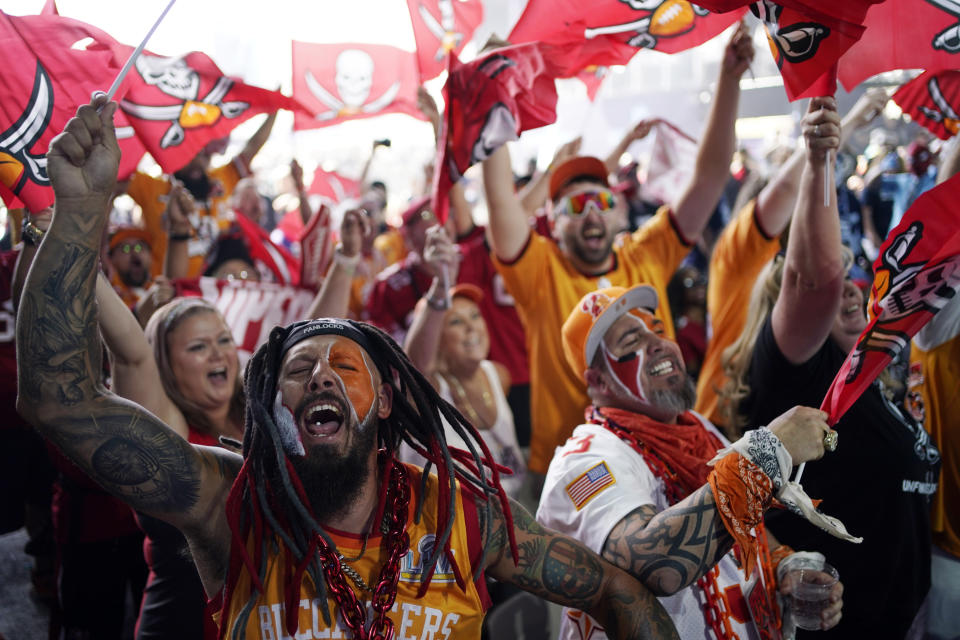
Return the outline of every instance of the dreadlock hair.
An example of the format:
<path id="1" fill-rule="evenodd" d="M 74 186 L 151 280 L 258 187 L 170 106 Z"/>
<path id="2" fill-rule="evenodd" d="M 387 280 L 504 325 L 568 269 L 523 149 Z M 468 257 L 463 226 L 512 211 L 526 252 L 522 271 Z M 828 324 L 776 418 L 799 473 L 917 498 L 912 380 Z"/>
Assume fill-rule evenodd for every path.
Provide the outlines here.
<path id="1" fill-rule="evenodd" d="M 290 336 L 304 329 L 317 329 L 307 335 L 334 334 L 351 338 L 369 353 L 382 379 L 393 387 L 393 405 L 390 417 L 380 420 L 378 432 L 380 446 L 388 451 L 390 465 L 393 453 L 403 441 L 427 459 L 421 482 L 424 487 L 432 465 L 436 467 L 439 480 L 437 510 L 437 540 L 422 576 L 418 598 L 426 592 L 441 554 L 449 559 L 461 588 L 467 588 L 449 546 L 455 516 L 457 479 L 466 493 L 485 501 L 486 528 L 482 558 L 486 555 L 492 519 L 492 498 L 497 498 L 506 520 L 511 550 L 515 563 L 518 557 L 509 504 L 500 483 L 498 467 L 478 431 L 452 405 L 441 398 L 431 384 L 390 336 L 369 324 L 343 319 L 316 319 L 273 328 L 268 340 L 248 361 L 244 380 L 247 400 L 242 451 L 244 462 L 227 500 L 227 515 L 232 533 L 231 555 L 221 613 L 226 617 L 239 576 L 244 567 L 250 576 L 251 594 L 235 622 L 230 637 L 241 639 L 265 578 L 267 562 L 266 544 L 283 546 L 273 552 L 285 552 L 296 568 L 285 587 L 288 634 L 296 633 L 300 586 L 305 572 L 315 585 L 325 623 L 332 624 L 327 604 L 327 587 L 316 545 L 324 542 L 332 548 L 336 546 L 315 518 L 303 486 L 289 458 L 272 412 L 285 345 Z M 443 418 L 466 443 L 469 451 L 448 448 L 444 434 Z M 415 509 L 415 522 L 422 516 L 424 490 L 420 490 Z M 389 474 L 385 473 L 380 495 L 384 496 Z M 270 486 L 270 478 L 279 478 L 282 486 Z M 219 637 L 227 637 L 225 618 Z M 252 541 L 252 558 L 246 546 Z M 480 575 L 479 565 L 472 579 Z"/>

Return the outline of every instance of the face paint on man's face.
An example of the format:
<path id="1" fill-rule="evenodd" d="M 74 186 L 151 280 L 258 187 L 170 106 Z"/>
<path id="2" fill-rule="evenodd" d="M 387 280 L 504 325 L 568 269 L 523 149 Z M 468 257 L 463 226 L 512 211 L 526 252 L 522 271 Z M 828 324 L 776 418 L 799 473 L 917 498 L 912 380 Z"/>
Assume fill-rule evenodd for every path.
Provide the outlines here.
<path id="1" fill-rule="evenodd" d="M 611 353 L 605 343 L 601 341 L 601 346 L 607 366 L 612 373 L 615 381 L 626 391 L 644 404 L 648 402 L 647 397 L 643 390 L 641 378 L 643 372 L 644 354 L 642 350 L 628 353 L 618 358 Z"/>
<path id="2" fill-rule="evenodd" d="M 283 403 L 283 395 L 281 390 L 276 393 L 273 409 L 273 416 L 279 432 L 282 445 L 284 449 L 288 454 L 301 456 L 305 455 L 305 450 L 302 443 L 297 424 L 292 411 Z"/>
<path id="3" fill-rule="evenodd" d="M 341 337 L 332 343 L 326 355 L 331 368 L 339 377 L 356 414 L 358 424 L 366 424 L 375 405 L 376 387 L 372 364 L 361 347 L 351 340 Z"/>

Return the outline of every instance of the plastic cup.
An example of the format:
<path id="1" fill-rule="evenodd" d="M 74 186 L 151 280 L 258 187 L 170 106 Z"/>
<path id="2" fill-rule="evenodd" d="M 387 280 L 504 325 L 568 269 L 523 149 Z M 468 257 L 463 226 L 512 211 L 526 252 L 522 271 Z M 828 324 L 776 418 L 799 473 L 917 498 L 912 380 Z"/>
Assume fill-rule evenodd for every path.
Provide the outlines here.
<path id="1" fill-rule="evenodd" d="M 788 600 L 788 610 L 796 627 L 807 630 L 819 630 L 821 626 L 821 612 L 830 605 L 830 595 L 839 578 L 837 570 L 821 560 L 806 558 L 801 558 L 793 563 L 778 568 L 778 572 L 783 571 L 783 581 L 793 586 Z M 792 559 L 787 558 L 782 562 L 787 563 Z"/>

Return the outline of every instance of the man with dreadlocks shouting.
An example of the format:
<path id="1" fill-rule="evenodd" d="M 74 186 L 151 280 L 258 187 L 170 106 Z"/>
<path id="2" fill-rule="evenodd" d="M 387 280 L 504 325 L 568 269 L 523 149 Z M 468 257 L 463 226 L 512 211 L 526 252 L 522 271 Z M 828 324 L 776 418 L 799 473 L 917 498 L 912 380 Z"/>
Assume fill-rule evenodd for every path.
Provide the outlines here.
<path id="1" fill-rule="evenodd" d="M 642 585 L 574 540 L 541 528 L 519 507 L 512 514 L 483 440 L 452 406 L 441 400 L 389 337 L 369 325 L 339 320 L 308 321 L 275 330 L 248 363 L 245 385 L 247 404 L 242 458 L 224 449 L 190 445 L 150 413 L 102 388 L 94 293 L 99 245 L 120 156 L 111 119 L 117 105 L 98 94 L 51 144 L 47 169 L 57 197 L 57 212 L 35 259 L 23 293 L 17 328 L 19 411 L 106 489 L 139 510 L 172 523 L 184 532 L 207 593 L 220 601 L 221 638 L 339 637 L 342 630 L 356 638 L 382 638 L 399 637 L 478 637 L 485 603 L 484 573 L 560 603 L 587 611 L 619 638 L 677 637 L 664 610 Z M 436 476 L 393 462 L 393 452 L 403 440 L 436 466 Z M 447 420 L 470 447 L 469 452 L 447 450 L 441 416 Z"/>

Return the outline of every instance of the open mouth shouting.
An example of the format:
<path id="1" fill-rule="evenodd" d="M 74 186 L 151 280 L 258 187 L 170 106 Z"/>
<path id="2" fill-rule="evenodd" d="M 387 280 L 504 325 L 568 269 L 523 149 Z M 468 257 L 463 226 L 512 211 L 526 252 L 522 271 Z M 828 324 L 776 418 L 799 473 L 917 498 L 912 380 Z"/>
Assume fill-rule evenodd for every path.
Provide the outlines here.
<path id="1" fill-rule="evenodd" d="M 661 377 L 670 375 L 679 371 L 678 370 L 672 358 L 667 357 L 657 361 L 647 368 L 647 374 L 651 377 Z"/>
<path id="2" fill-rule="evenodd" d="M 324 399 L 309 404 L 301 413 L 300 423 L 303 431 L 315 438 L 327 438 L 337 433 L 340 429 L 344 422 L 344 412 L 338 403 Z"/>
<path id="3" fill-rule="evenodd" d="M 227 380 L 227 366 L 221 366 L 209 371 L 207 375 L 208 379 L 214 384 L 217 385 L 226 384 Z"/>

